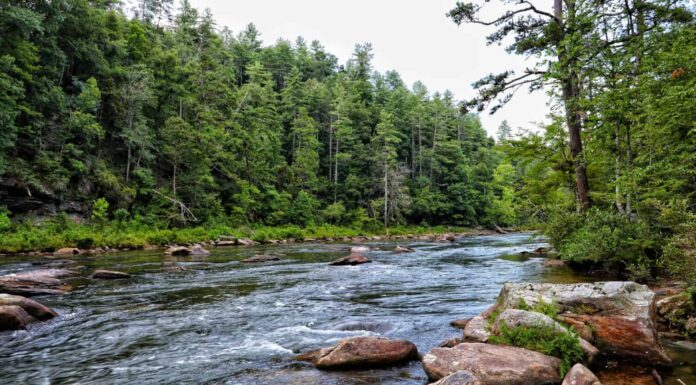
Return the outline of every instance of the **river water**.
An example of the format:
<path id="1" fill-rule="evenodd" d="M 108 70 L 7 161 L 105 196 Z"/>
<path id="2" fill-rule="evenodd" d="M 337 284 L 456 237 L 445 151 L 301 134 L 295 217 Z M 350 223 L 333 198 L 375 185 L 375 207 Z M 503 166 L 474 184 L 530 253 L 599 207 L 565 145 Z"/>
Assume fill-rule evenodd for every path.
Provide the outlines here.
<path id="1" fill-rule="evenodd" d="M 328 266 L 329 261 L 347 254 L 350 244 L 332 243 L 216 248 L 209 257 L 164 257 L 160 251 L 81 256 L 66 261 L 47 258 L 6 257 L 0 261 L 0 274 L 62 264 L 81 272 L 84 278 L 97 268 L 125 271 L 135 276 L 129 280 L 99 281 L 82 278 L 74 280 L 75 290 L 65 295 L 35 298 L 62 314 L 59 318 L 32 326 L 26 331 L 0 333 L 0 384 L 235 384 L 246 385 L 281 384 L 313 385 L 425 384 L 427 380 L 418 362 L 387 370 L 340 372 L 321 372 L 306 364 L 293 361 L 293 354 L 335 343 L 338 339 L 352 336 L 377 335 L 410 340 L 424 353 L 442 341 L 462 334 L 448 324 L 455 319 L 474 316 L 493 303 L 504 281 L 575 282 L 589 279 L 573 275 L 563 268 L 545 268 L 541 259 L 519 255 L 545 244 L 530 233 L 460 238 L 453 243 L 398 242 L 416 249 L 415 253 L 399 254 L 391 252 L 397 242 L 366 243 L 384 250 L 367 253 L 374 263 L 351 267 Z M 281 261 L 262 264 L 244 264 L 239 261 L 255 254 L 283 253 Z M 672 352 L 677 355 L 691 354 L 676 347 Z M 691 373 L 693 366 L 684 366 L 681 375 Z M 676 379 L 667 379 L 667 384 L 677 384 Z"/>

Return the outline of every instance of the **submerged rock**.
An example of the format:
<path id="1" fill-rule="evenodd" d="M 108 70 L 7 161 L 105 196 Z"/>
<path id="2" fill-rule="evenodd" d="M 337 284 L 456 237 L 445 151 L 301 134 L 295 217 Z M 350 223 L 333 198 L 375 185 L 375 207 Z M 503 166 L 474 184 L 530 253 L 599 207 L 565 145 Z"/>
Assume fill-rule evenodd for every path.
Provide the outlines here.
<path id="1" fill-rule="evenodd" d="M 0 331 L 25 329 L 30 323 L 36 322 L 36 319 L 27 313 L 22 307 L 15 305 L 2 305 L 0 308 Z"/>
<path id="2" fill-rule="evenodd" d="M 210 252 L 198 244 L 189 247 L 183 246 L 172 246 L 166 249 L 165 252 L 166 255 L 177 256 L 206 256 L 210 254 Z"/>
<path id="3" fill-rule="evenodd" d="M 33 300 L 21 296 L 6 294 L 0 294 L 0 306 L 18 306 L 35 319 L 42 321 L 49 320 L 59 315 L 56 312 L 49 308 Z"/>
<path id="4" fill-rule="evenodd" d="M 631 360 L 652 365 L 665 365 L 671 362 L 658 340 L 655 322 L 655 307 L 654 294 L 648 287 L 632 282 L 597 282 L 595 283 L 563 284 L 520 283 L 506 283 L 501 291 L 498 300 L 499 307 L 505 309 L 515 308 L 522 303 L 532 306 L 540 302 L 555 303 L 564 313 L 560 317 L 562 321 L 568 323 L 581 335 L 607 355 Z"/>
<path id="5" fill-rule="evenodd" d="M 357 254 L 352 254 L 347 256 L 339 258 L 329 264 L 334 266 L 355 265 L 362 264 L 372 262 L 364 256 Z"/>
<path id="6" fill-rule="evenodd" d="M 598 378 L 587 368 L 581 364 L 575 364 L 568 372 L 563 380 L 562 385 L 602 385 Z"/>
<path id="7" fill-rule="evenodd" d="M 58 278 L 60 278 L 77 274 L 74 271 L 61 269 L 45 269 L 0 276 L 0 293 L 5 293 L 24 296 L 29 296 L 49 294 L 61 294 L 69 290 L 70 286 Z"/>
<path id="8" fill-rule="evenodd" d="M 379 367 L 386 367 L 416 359 L 418 354 L 416 346 L 411 342 L 404 340 L 395 340 L 379 337 L 355 337 L 340 340 L 336 346 L 315 350 L 296 356 L 297 360 L 312 362 L 318 369 L 361 369 Z"/>
<path id="9" fill-rule="evenodd" d="M 92 278 L 99 279 L 124 279 L 131 278 L 131 275 L 127 273 L 123 272 L 106 270 L 97 270 L 92 274 Z"/>
<path id="10" fill-rule="evenodd" d="M 517 347 L 492 345 L 483 343 L 463 343 L 451 348 L 435 348 L 423 357 L 423 367 L 429 378 L 433 380 L 438 380 L 462 370 L 467 371 L 480 379 L 485 385 L 533 385 L 558 384 L 561 380 L 558 373 L 560 359 Z"/>
<path id="11" fill-rule="evenodd" d="M 82 253 L 80 249 L 76 248 L 60 248 L 53 253 L 53 255 L 59 255 L 63 256 L 70 255 L 77 255 Z"/>
<path id="12" fill-rule="evenodd" d="M 396 246 L 394 250 L 395 252 L 400 253 L 410 253 L 416 251 L 413 249 L 408 247 L 400 246 Z"/>
<path id="13" fill-rule="evenodd" d="M 460 370 L 430 385 L 485 385 L 481 380 L 470 372 L 462 370 Z"/>
<path id="14" fill-rule="evenodd" d="M 256 255 L 254 256 L 243 260 L 240 262 L 247 263 L 260 263 L 272 261 L 279 261 L 280 257 L 273 255 Z"/>

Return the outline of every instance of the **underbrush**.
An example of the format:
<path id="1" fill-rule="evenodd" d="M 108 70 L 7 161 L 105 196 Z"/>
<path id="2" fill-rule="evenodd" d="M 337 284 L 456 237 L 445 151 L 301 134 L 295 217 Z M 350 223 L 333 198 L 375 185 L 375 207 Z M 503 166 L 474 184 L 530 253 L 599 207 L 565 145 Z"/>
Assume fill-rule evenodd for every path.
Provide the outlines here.
<path id="1" fill-rule="evenodd" d="M 129 221 L 111 221 L 98 224 L 92 223 L 77 224 L 63 215 L 40 223 L 28 222 L 17 224 L 0 222 L 0 253 L 11 253 L 35 251 L 53 251 L 63 247 L 76 247 L 85 249 L 103 247 L 136 249 L 150 245 L 161 246 L 171 244 L 182 244 L 215 240 L 223 235 L 240 238 L 247 238 L 262 242 L 270 240 L 295 239 L 297 240 L 335 238 L 377 235 L 397 235 L 454 232 L 466 232 L 465 228 L 406 226 L 383 229 L 364 230 L 325 224 L 316 226 L 300 227 L 292 225 L 276 226 L 253 226 L 233 227 L 223 224 L 213 224 L 202 226 L 167 228 L 143 219 L 136 219 Z"/>
<path id="2" fill-rule="evenodd" d="M 541 353 L 559 358 L 561 362 L 559 366 L 559 374 L 562 379 L 570 368 L 576 363 L 582 361 L 584 354 L 579 342 L 578 336 L 571 332 L 565 333 L 558 330 L 552 326 L 548 326 L 526 327 L 522 326 L 516 327 L 509 327 L 501 322 L 498 335 L 490 336 L 489 342 L 496 344 L 514 346 L 536 351 Z"/>

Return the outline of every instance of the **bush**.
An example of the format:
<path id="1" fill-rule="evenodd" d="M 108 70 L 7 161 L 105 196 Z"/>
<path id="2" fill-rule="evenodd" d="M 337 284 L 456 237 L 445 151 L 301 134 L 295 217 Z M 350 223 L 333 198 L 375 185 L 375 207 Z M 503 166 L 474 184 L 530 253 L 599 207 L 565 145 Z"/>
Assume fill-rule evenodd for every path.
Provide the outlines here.
<path id="1" fill-rule="evenodd" d="M 109 207 L 109 203 L 103 198 L 98 198 L 93 204 L 91 216 L 92 220 L 97 223 L 103 224 L 107 219 L 107 211 Z"/>
<path id="2" fill-rule="evenodd" d="M 524 327 L 509 327 L 501 322 L 499 334 L 495 336 L 491 336 L 489 340 L 493 344 L 510 345 L 536 351 L 541 353 L 559 358 L 561 361 L 559 368 L 559 375 L 563 378 L 572 365 L 582 360 L 584 356 L 578 337 L 572 332 L 563 333 L 552 326 Z"/>
<path id="3" fill-rule="evenodd" d="M 6 210 L 0 209 L 0 233 L 8 231 L 11 227 L 11 221 Z"/>
<path id="4" fill-rule="evenodd" d="M 652 275 L 652 270 L 657 266 L 659 253 L 664 242 L 658 232 L 651 229 L 646 221 L 639 219 L 632 219 L 627 216 L 596 210 L 591 210 L 582 214 L 567 213 L 553 216 L 547 225 L 546 230 L 552 244 L 558 249 L 562 259 L 589 268 L 598 268 L 609 272 L 622 274 L 636 280 L 648 280 Z"/>

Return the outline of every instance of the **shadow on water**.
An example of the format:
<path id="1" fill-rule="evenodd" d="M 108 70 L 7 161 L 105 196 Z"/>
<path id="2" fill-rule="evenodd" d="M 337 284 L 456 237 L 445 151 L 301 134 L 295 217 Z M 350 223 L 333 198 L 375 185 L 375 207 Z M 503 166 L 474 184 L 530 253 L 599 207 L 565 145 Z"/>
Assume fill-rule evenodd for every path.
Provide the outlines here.
<path id="1" fill-rule="evenodd" d="M 295 353 L 332 344 L 341 338 L 364 335 L 377 335 L 409 339 L 423 352 L 460 333 L 448 325 L 454 319 L 474 316 L 493 303 L 504 281 L 571 282 L 590 281 L 564 268 L 544 268 L 541 259 L 521 255 L 545 244 L 528 233 L 461 238 L 452 243 L 406 242 L 367 242 L 376 249 L 365 254 L 373 263 L 358 266 L 336 267 L 327 263 L 348 253 L 353 244 L 297 244 L 214 249 L 209 257 L 170 257 L 158 251 L 82 256 L 68 259 L 8 257 L 0 261 L 0 274 L 56 265 L 76 269 L 83 275 L 73 282 L 77 289 L 65 295 L 36 298 L 57 310 L 62 316 L 46 323 L 32 325 L 27 331 L 0 333 L 0 384 L 52 383 L 112 384 L 178 383 L 253 385 L 270 383 L 307 385 L 424 384 L 427 380 L 418 362 L 391 369 L 347 372 L 322 372 L 292 359 Z M 95 268 L 126 271 L 134 277 L 124 281 L 98 281 L 87 278 Z M 259 254 L 281 255 L 281 261 L 249 265 L 241 260 Z M 416 252 L 399 254 L 392 251 L 397 244 L 414 248 Z"/>

